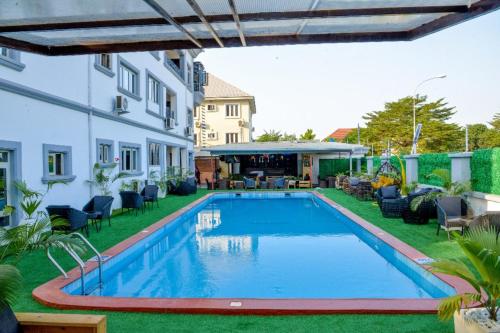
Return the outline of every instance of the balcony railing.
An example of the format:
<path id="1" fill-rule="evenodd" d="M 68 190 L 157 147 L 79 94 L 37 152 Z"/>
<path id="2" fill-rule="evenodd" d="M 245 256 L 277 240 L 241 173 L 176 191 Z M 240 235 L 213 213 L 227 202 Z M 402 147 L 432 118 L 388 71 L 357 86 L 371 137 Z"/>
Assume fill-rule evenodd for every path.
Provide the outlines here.
<path id="1" fill-rule="evenodd" d="M 172 69 L 182 78 L 183 78 L 183 71 L 179 67 L 174 61 L 167 57 L 165 57 L 165 61 L 168 66 Z"/>
<path id="2" fill-rule="evenodd" d="M 194 67 L 194 73 L 193 77 L 194 89 L 195 92 L 199 92 L 203 94 L 204 94 L 204 88 L 208 83 L 208 76 L 206 72 L 205 71 L 203 64 L 200 62 L 195 62 L 193 63 Z"/>

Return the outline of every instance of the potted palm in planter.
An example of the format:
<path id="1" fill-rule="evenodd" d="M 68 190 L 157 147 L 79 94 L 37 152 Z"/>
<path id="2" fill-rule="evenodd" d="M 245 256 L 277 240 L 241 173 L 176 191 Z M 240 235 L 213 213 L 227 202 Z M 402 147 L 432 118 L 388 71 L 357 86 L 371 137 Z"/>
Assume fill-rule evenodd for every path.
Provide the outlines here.
<path id="1" fill-rule="evenodd" d="M 83 253 L 82 241 L 65 234 L 51 233 L 50 228 L 53 224 L 47 216 L 39 215 L 35 219 L 33 223 L 20 225 L 9 229 L 0 226 L 0 322 L 2 332 L 14 333 L 19 332 L 19 325 L 11 307 L 15 303 L 18 292 L 22 285 L 22 277 L 20 272 L 16 267 L 17 262 L 21 259 L 24 254 L 37 250 L 42 250 L 50 248 L 60 248 L 67 247 L 71 248 L 79 253 Z M 65 223 L 61 221 L 55 223 Z"/>
<path id="2" fill-rule="evenodd" d="M 125 172 L 120 172 L 113 175 L 112 174 L 117 165 L 116 163 L 112 163 L 103 167 L 100 163 L 95 163 L 93 170 L 93 179 L 88 182 L 97 187 L 101 194 L 101 196 L 111 196 L 112 192 L 110 188 L 113 183 L 119 179 L 120 179 L 125 177 L 129 175 Z"/>
<path id="3" fill-rule="evenodd" d="M 450 275 L 463 279 L 473 288 L 472 292 L 464 293 L 448 297 L 441 302 L 438 309 L 438 317 L 444 320 L 448 320 L 454 317 L 455 333 L 495 333 L 500 332 L 500 243 L 497 239 L 495 228 L 477 227 L 469 231 L 463 236 L 456 239 L 466 259 L 442 260 L 430 264 L 433 271 Z"/>

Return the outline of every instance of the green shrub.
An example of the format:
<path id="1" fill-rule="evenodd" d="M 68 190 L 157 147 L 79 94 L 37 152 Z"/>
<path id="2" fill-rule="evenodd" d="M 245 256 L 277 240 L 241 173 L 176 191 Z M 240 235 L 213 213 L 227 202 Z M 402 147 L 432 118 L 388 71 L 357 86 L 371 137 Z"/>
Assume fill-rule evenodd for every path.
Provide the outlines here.
<path id="1" fill-rule="evenodd" d="M 330 176 L 334 176 L 340 172 L 349 172 L 349 159 L 319 159 L 319 173 L 321 179 L 325 179 Z M 355 169 L 355 162 L 353 159 L 353 169 Z"/>
<path id="2" fill-rule="evenodd" d="M 437 186 L 442 186 L 443 184 L 440 178 L 434 177 L 429 177 L 432 172 L 437 169 L 445 169 L 451 172 L 451 160 L 447 153 L 432 153 L 428 154 L 423 154 L 419 156 L 418 161 L 418 183 L 425 184 Z"/>
<path id="3" fill-rule="evenodd" d="M 487 193 L 500 194 L 500 148 L 494 148 L 490 149 L 475 150 L 471 159 L 471 177 L 472 187 L 474 191 Z"/>

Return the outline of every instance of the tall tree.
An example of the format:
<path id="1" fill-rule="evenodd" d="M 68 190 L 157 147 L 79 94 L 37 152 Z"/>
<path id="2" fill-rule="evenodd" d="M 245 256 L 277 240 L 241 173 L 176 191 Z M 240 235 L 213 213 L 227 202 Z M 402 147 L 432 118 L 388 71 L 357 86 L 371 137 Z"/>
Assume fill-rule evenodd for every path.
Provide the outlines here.
<path id="1" fill-rule="evenodd" d="M 282 137 L 282 135 L 280 131 L 272 130 L 266 131 L 265 129 L 264 134 L 263 134 L 258 137 L 257 137 L 256 141 L 259 142 L 273 142 L 280 141 L 280 140 Z"/>
<path id="2" fill-rule="evenodd" d="M 489 123 L 492 127 L 489 131 L 487 135 L 487 140 L 489 148 L 490 147 L 500 147 L 500 113 L 496 113 L 493 117 L 493 120 Z"/>
<path id="3" fill-rule="evenodd" d="M 304 133 L 300 135 L 300 140 L 314 140 L 316 136 L 313 131 L 312 129 L 307 129 Z"/>
<path id="4" fill-rule="evenodd" d="M 489 147 L 489 143 L 488 141 L 489 135 L 489 131 L 488 127 L 484 124 L 472 124 L 467 126 L 468 128 L 468 133 L 469 149 L 472 150 L 477 150 L 477 149 Z"/>
<path id="5" fill-rule="evenodd" d="M 401 153 L 409 153 L 411 149 L 413 136 L 413 97 L 405 97 L 394 102 L 390 102 L 385 104 L 384 110 L 370 112 L 362 117 L 366 122 L 366 129 L 361 129 L 361 143 L 370 145 L 373 144 L 377 154 L 382 152 L 387 146 L 387 143 L 390 139 L 392 148 Z M 454 107 L 449 107 L 444 99 L 428 102 L 426 96 L 419 96 L 415 101 L 416 105 L 416 123 L 422 123 L 422 131 L 418 144 L 419 152 L 442 152 L 460 150 L 463 146 L 463 135 L 459 126 L 453 123 L 449 123 L 451 117 L 455 114 Z"/>

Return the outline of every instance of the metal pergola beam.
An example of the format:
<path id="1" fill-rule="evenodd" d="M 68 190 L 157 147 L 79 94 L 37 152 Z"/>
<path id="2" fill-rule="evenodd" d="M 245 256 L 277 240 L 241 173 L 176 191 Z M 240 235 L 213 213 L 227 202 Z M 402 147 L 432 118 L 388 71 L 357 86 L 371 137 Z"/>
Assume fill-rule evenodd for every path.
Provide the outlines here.
<path id="1" fill-rule="evenodd" d="M 250 13 L 238 14 L 239 22 L 245 22 L 258 21 L 281 20 L 343 17 L 394 15 L 428 14 L 437 13 L 466 13 L 470 10 L 464 5 L 456 5 L 454 6 L 436 6 L 414 7 L 367 8 L 326 10 L 299 11 L 279 12 Z M 66 22 L 6 26 L 0 26 L 0 33 L 7 32 L 14 32 L 46 30 L 80 29 L 114 27 L 159 25 L 165 24 L 165 18 L 144 18 L 141 19 L 107 20 L 100 21 Z M 221 23 L 234 21 L 234 14 L 228 15 L 204 15 L 208 23 Z M 172 17 L 167 15 L 180 25 L 189 24 L 197 24 L 202 23 L 199 16 L 194 16 Z M 153 0 L 143 0 L 148 1 L 156 2 Z"/>
<path id="2" fill-rule="evenodd" d="M 142 0 L 148 5 L 167 21 L 167 22 L 175 27 L 181 32 L 194 44 L 199 48 L 203 48 L 202 44 L 189 32 L 170 15 L 156 0 Z"/>
<path id="3" fill-rule="evenodd" d="M 222 49 L 224 46 L 224 44 L 219 37 L 217 33 L 207 19 L 201 8 L 195 0 L 186 0 L 186 1 L 197 15 L 201 21 L 209 31 L 213 37 Z"/>
<path id="4" fill-rule="evenodd" d="M 236 26 L 241 42 L 242 46 L 247 46 L 245 36 L 242 29 L 240 20 L 238 12 L 235 5 L 234 0 L 228 0 L 228 3 L 232 14 L 233 20 Z"/>

